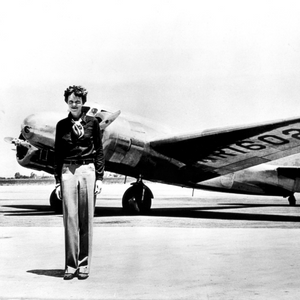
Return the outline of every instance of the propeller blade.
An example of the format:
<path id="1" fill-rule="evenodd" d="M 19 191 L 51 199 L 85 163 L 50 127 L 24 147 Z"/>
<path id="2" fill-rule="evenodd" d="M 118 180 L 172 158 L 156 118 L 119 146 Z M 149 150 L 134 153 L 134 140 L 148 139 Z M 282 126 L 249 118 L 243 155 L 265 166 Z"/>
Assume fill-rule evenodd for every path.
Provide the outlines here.
<path id="1" fill-rule="evenodd" d="M 4 141 L 10 144 L 13 143 L 13 142 L 15 138 L 10 137 L 6 137 L 5 136 Z"/>
<path id="2" fill-rule="evenodd" d="M 22 146 L 26 147 L 31 146 L 30 143 L 22 139 L 9 137 L 5 137 L 4 140 L 6 142 L 10 144 L 14 144 L 16 146 Z"/>

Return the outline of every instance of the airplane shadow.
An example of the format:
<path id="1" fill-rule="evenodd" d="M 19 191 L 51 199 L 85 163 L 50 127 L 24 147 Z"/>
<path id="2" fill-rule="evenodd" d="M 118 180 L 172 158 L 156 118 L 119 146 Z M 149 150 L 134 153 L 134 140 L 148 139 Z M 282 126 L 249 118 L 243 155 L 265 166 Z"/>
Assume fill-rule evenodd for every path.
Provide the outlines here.
<path id="1" fill-rule="evenodd" d="M 63 278 L 64 274 L 64 270 L 62 269 L 54 269 L 46 270 L 40 269 L 42 270 L 37 269 L 35 270 L 28 270 L 27 273 L 33 273 L 33 274 L 46 276 L 55 277 Z"/>
<path id="2" fill-rule="evenodd" d="M 1 207 L 20 209 L 25 209 L 28 211 L 14 211 L 16 210 L 8 211 L 4 211 L 5 215 L 10 216 L 38 216 L 57 215 L 61 215 L 53 211 L 49 205 L 4 205 Z"/>
<path id="3" fill-rule="evenodd" d="M 227 211 L 230 210 L 235 210 L 248 208 L 279 207 L 287 207 L 287 205 L 275 204 L 238 204 L 240 203 L 231 204 L 225 203 L 227 204 L 220 204 L 216 206 L 194 207 L 178 207 L 174 208 L 170 207 L 166 208 L 152 208 L 148 213 L 144 213 L 143 216 L 156 217 L 187 218 L 209 219 L 230 220 L 257 221 L 289 222 L 300 222 L 300 217 L 297 210 L 294 211 L 296 215 L 283 215 L 275 214 L 253 213 L 249 212 Z M 97 207 L 95 211 L 95 217 L 124 216 L 133 215 L 135 214 L 127 214 L 120 208 Z"/>
<path id="4" fill-rule="evenodd" d="M 237 210 L 242 209 L 263 208 L 268 207 L 280 208 L 278 207 L 291 208 L 286 204 L 261 204 L 227 203 L 219 203 L 218 205 L 212 206 L 186 207 L 153 208 L 148 212 L 141 215 L 152 217 L 161 217 L 207 219 L 232 220 L 261 221 L 286 222 L 300 222 L 299 210 L 295 206 L 293 212 L 296 215 L 285 215 L 283 210 L 282 214 L 253 213 L 244 211 L 240 212 Z M 5 216 L 45 216 L 54 215 L 63 216 L 54 212 L 49 206 L 43 205 L 6 205 L 2 207 L 7 207 L 19 209 L 26 209 L 29 211 L 6 211 Z M 106 207 L 97 206 L 95 209 L 95 218 L 108 217 L 114 217 L 139 216 L 139 214 L 129 213 L 125 212 L 121 207 Z"/>
<path id="5" fill-rule="evenodd" d="M 196 209 L 194 210 L 188 210 L 190 211 L 184 210 L 179 212 L 178 210 L 154 210 L 151 214 L 151 216 L 160 217 L 170 217 L 189 218 L 208 219 L 229 220 L 252 221 L 262 221 L 285 222 L 300 222 L 300 216 L 292 216 L 269 214 L 248 213 L 228 212 L 204 211 Z"/>

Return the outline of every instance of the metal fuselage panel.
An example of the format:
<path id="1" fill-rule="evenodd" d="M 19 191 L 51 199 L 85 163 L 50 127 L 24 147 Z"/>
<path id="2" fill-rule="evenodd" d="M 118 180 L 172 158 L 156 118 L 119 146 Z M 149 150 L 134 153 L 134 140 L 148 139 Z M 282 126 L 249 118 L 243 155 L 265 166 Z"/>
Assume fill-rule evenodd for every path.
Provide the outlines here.
<path id="1" fill-rule="evenodd" d="M 105 130 L 103 134 L 103 143 L 106 162 L 106 169 L 110 171 L 138 178 L 139 177 L 155 181 L 162 181 L 168 183 L 178 182 L 179 175 L 179 171 L 181 164 L 173 160 L 158 153 L 150 148 L 148 140 L 150 136 L 156 136 L 163 133 L 154 130 L 154 129 L 140 122 L 124 119 L 120 117 Z"/>

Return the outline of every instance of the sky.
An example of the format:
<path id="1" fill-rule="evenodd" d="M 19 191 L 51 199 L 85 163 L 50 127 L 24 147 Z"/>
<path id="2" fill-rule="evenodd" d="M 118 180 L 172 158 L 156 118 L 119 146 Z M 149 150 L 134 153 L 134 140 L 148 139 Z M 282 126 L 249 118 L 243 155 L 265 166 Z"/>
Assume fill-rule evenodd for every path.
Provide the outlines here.
<path id="1" fill-rule="evenodd" d="M 47 111 L 67 112 L 62 93 L 69 85 L 78 84 L 88 88 L 88 100 L 100 103 L 162 123 L 174 129 L 178 134 L 199 131 L 212 128 L 261 122 L 299 116 L 300 78 L 300 2 L 287 0 L 233 1 L 125 0 L 116 1 L 76 0 L 37 0 L 7 1 L 1 0 L 0 5 L 0 152 L 0 176 L 13 176 L 17 172 L 27 175 L 33 171 L 19 166 L 16 161 L 12 146 L 3 141 L 6 136 L 19 137 L 21 121 L 32 112 Z"/>

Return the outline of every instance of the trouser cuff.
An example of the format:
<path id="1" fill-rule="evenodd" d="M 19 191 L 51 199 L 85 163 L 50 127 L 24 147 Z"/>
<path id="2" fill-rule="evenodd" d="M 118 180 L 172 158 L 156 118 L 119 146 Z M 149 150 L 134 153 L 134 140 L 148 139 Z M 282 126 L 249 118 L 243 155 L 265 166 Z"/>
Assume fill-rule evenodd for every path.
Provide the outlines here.
<path id="1" fill-rule="evenodd" d="M 88 266 L 83 266 L 78 268 L 79 273 L 83 273 L 88 274 L 89 273 L 88 270 Z"/>
<path id="2" fill-rule="evenodd" d="M 77 270 L 78 269 L 68 266 L 67 265 L 65 272 L 65 273 L 69 273 L 74 274 Z"/>

